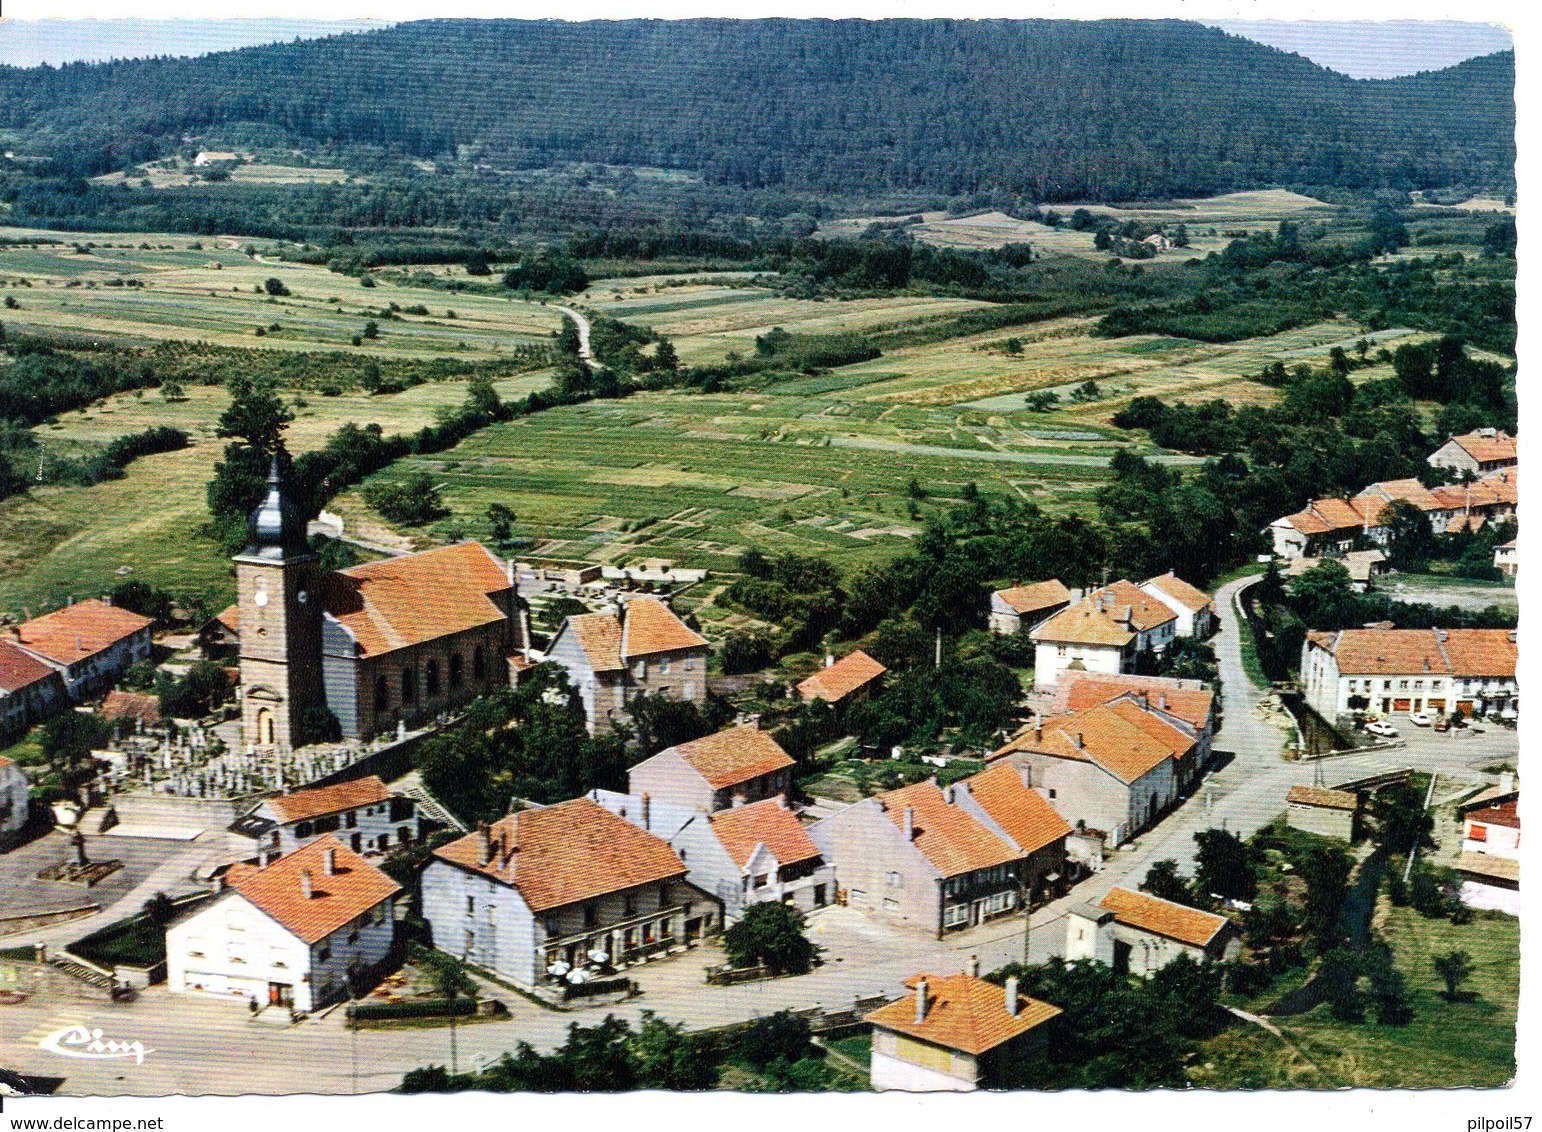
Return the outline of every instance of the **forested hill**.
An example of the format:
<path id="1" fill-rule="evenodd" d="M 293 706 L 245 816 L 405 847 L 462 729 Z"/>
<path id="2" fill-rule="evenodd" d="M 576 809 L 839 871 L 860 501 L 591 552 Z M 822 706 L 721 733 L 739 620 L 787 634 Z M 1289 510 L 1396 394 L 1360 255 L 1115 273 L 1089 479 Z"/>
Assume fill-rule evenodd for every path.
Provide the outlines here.
<path id="1" fill-rule="evenodd" d="M 424 158 L 457 151 L 503 169 L 587 160 L 694 170 L 719 183 L 863 195 L 904 188 L 954 194 L 993 189 L 1044 199 L 1131 199 L 1203 194 L 1268 184 L 1406 188 L 1509 183 L 1514 161 L 1513 54 L 1476 59 L 1446 71 L 1384 81 L 1351 80 L 1292 55 L 1197 24 L 1174 21 L 629 21 L 588 23 L 454 20 L 411 23 L 372 33 L 251 48 L 204 57 L 28 69 L 0 68 L 0 127 L 16 132 L 17 148 L 54 157 L 56 171 L 90 175 L 177 150 L 186 136 L 240 121 L 278 126 L 296 143 L 384 144 Z"/>

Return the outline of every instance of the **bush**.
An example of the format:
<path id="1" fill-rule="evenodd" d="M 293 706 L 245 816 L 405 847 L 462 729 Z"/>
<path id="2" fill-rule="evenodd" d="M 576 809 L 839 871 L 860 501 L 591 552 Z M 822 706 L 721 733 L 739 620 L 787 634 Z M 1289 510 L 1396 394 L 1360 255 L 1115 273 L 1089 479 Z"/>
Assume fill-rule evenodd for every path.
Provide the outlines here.
<path id="1" fill-rule="evenodd" d="M 458 998 L 453 1000 L 430 999 L 389 1003 L 363 1003 L 352 1005 L 351 1014 L 356 1021 L 383 1020 L 434 1017 L 464 1017 L 475 1013 L 478 1004 L 471 998 Z"/>
<path id="2" fill-rule="evenodd" d="M 778 1059 L 790 1064 L 808 1056 L 811 1049 L 811 1029 L 807 1020 L 786 1009 L 774 1014 L 756 1019 L 741 1031 L 735 1044 L 735 1055 L 747 1065 L 761 1071 Z"/>
<path id="3" fill-rule="evenodd" d="M 412 526 L 420 526 L 449 516 L 451 512 L 442 502 L 438 487 L 427 473 L 418 473 L 402 481 L 372 484 L 364 488 L 362 496 L 365 503 L 391 522 Z"/>
<path id="4" fill-rule="evenodd" d="M 722 643 L 719 654 L 724 674 L 729 675 L 758 671 L 772 663 L 773 653 L 770 641 L 761 634 L 736 632 L 728 635 Z"/>

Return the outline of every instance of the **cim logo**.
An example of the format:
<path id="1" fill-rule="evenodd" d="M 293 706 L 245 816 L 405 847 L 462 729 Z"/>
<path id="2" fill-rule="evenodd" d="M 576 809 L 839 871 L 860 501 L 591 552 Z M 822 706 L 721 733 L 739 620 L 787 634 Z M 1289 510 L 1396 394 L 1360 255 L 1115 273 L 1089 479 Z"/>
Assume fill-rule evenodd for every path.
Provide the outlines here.
<path id="1" fill-rule="evenodd" d="M 138 1041 L 125 1041 L 104 1038 L 102 1030 L 75 1024 L 60 1029 L 44 1037 L 38 1044 L 39 1049 L 68 1057 L 86 1059 L 103 1059 L 134 1058 L 137 1065 L 142 1065 L 146 1056 L 154 1051 Z"/>

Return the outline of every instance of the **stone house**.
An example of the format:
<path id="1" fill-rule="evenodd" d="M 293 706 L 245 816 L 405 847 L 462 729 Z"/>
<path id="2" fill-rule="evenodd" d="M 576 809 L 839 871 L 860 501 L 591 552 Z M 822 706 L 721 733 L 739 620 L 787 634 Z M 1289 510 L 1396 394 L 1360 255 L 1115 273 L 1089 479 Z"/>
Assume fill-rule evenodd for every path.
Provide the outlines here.
<path id="1" fill-rule="evenodd" d="M 1352 792 L 1297 784 L 1291 787 L 1287 795 L 1286 822 L 1291 827 L 1320 835 L 1353 841 L 1360 797 Z"/>
<path id="2" fill-rule="evenodd" d="M 722 927 L 722 902 L 689 881 L 687 865 L 668 843 L 587 797 L 520 811 L 436 850 L 421 880 L 423 910 L 437 948 L 527 987 L 634 965 L 690 946 Z"/>
<path id="3" fill-rule="evenodd" d="M 1035 689 L 1053 688 L 1063 672 L 1090 671 L 1112 673 L 1131 672 L 1142 653 L 1158 654 L 1165 651 L 1175 637 L 1178 618 L 1170 607 L 1124 579 L 1093 591 L 1077 603 L 1046 619 L 1029 632 L 1035 647 Z"/>
<path id="4" fill-rule="evenodd" d="M 56 667 L 46 663 L 9 640 L 0 636 L 0 737 L 18 735 L 32 726 L 71 706 L 63 677 Z"/>
<path id="5" fill-rule="evenodd" d="M 873 1029 L 869 1079 L 874 1090 L 898 1090 L 911 1092 L 972 1091 L 981 1088 L 1001 1088 L 1011 1083 L 1010 1068 L 1040 1055 L 1045 1024 L 1063 1013 L 1061 1009 L 1019 993 L 1017 977 L 1008 977 L 1004 988 L 979 978 L 972 962 L 970 972 L 951 976 L 918 975 L 904 981 L 910 993 L 864 1016 Z"/>
<path id="6" fill-rule="evenodd" d="M 89 599 L 30 620 L 9 630 L 8 642 L 62 675 L 69 698 L 78 703 L 103 695 L 131 664 L 151 659 L 153 653 L 152 634 L 153 620 L 100 599 Z"/>
<path id="7" fill-rule="evenodd" d="M 628 770 L 628 793 L 639 796 L 648 795 L 657 800 L 678 804 L 706 813 L 786 794 L 791 790 L 794 761 L 769 733 L 749 725 L 737 726 L 663 750 Z"/>
<path id="8" fill-rule="evenodd" d="M 379 777 L 373 775 L 338 784 L 299 790 L 265 799 L 229 827 L 232 833 L 252 843 L 253 852 L 264 855 L 292 853 L 315 839 L 334 834 L 355 853 L 375 856 L 419 840 L 427 831 L 412 798 L 392 792 Z"/>
<path id="9" fill-rule="evenodd" d="M 221 894 L 167 927 L 168 986 L 172 992 L 233 996 L 306 1014 L 348 996 L 350 974 L 373 975 L 393 959 L 395 946 L 395 905 L 402 891 L 396 882 L 335 839 L 328 836 L 263 867 L 237 864 L 224 875 Z"/>
<path id="10" fill-rule="evenodd" d="M 1196 737 L 1130 698 L 1030 724 L 987 758 L 991 762 L 1004 760 L 1030 774 L 1031 784 L 1065 820 L 1080 829 L 1099 831 L 1111 849 L 1151 826 L 1177 802 L 1180 782 L 1194 778 Z"/>
<path id="11" fill-rule="evenodd" d="M 627 705 L 638 695 L 660 694 L 690 702 L 702 702 L 707 696 L 706 664 L 709 650 L 706 640 L 687 626 L 662 602 L 654 598 L 631 598 L 614 611 L 569 616 L 550 644 L 546 658 L 562 666 L 582 698 L 590 731 L 627 717 Z"/>
<path id="12" fill-rule="evenodd" d="M 1481 475 L 1518 465 L 1518 438 L 1496 428 L 1482 428 L 1470 433 L 1451 437 L 1427 458 L 1429 465 L 1472 475 Z"/>
<path id="13" fill-rule="evenodd" d="M 1057 578 L 1041 582 L 1015 586 L 992 592 L 987 625 L 991 631 L 1003 635 L 1013 635 L 1031 630 L 1048 618 L 1069 606 L 1072 592 Z"/>
<path id="14" fill-rule="evenodd" d="M 1065 842 L 1071 828 L 1025 781 L 1021 771 L 1004 764 L 943 788 L 931 780 L 870 797 L 812 825 L 808 832 L 826 860 L 835 866 L 848 905 L 889 923 L 940 936 L 1008 914 L 1057 892 L 1065 878 Z"/>
<path id="15" fill-rule="evenodd" d="M 1118 972 L 1148 977 L 1183 954 L 1198 962 L 1227 962 L 1241 953 L 1241 938 L 1234 924 L 1225 916 L 1216 915 L 1147 894 L 1123 888 L 1113 888 L 1098 903 L 1078 905 L 1066 914 L 1066 960 L 1091 960 L 1111 966 Z"/>
<path id="16" fill-rule="evenodd" d="M 726 921 L 737 920 L 751 904 L 781 900 L 809 913 L 836 901 L 836 875 L 784 798 L 779 796 L 706 815 L 697 809 L 650 798 L 596 789 L 586 795 L 610 811 L 668 842 L 688 868 L 688 881 L 721 901 Z"/>

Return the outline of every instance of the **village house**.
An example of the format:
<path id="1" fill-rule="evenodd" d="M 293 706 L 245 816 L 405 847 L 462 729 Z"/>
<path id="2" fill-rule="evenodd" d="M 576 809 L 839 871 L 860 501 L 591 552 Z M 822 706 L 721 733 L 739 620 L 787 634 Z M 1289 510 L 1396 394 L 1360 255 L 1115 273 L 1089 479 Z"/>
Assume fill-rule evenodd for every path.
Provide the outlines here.
<path id="1" fill-rule="evenodd" d="M 590 731 L 627 717 L 627 706 L 636 696 L 657 694 L 689 702 L 701 702 L 707 697 L 707 640 L 684 624 L 664 603 L 654 598 L 631 598 L 612 611 L 571 616 L 565 622 L 547 649 L 547 658 L 563 667 L 580 694 Z"/>
<path id="2" fill-rule="evenodd" d="M 14 845 L 29 822 L 31 789 L 29 781 L 19 765 L 6 756 L 0 756 L 0 851 L 5 851 Z"/>
<path id="3" fill-rule="evenodd" d="M 1079 828 L 1101 833 L 1106 847 L 1116 847 L 1152 825 L 1178 801 L 1181 781 L 1192 781 L 1198 773 L 1196 736 L 1135 698 L 1124 698 L 1028 725 L 987 758 L 989 762 L 1005 761 L 1031 775 L 1031 784 L 1066 821 Z"/>
<path id="4" fill-rule="evenodd" d="M 1166 605 L 1177 617 L 1175 633 L 1179 636 L 1203 640 L 1213 635 L 1218 626 L 1213 600 L 1210 596 L 1169 571 L 1140 584 L 1139 589 Z"/>
<path id="5" fill-rule="evenodd" d="M 688 881 L 688 866 L 668 843 L 587 797 L 516 812 L 436 850 L 421 879 L 423 911 L 437 948 L 525 987 L 556 981 L 581 981 L 589 975 L 633 965 L 692 945 L 723 925 L 720 900 Z"/>
<path id="6" fill-rule="evenodd" d="M 1066 913 L 1066 960 L 1092 960 L 1112 967 L 1118 973 L 1148 977 L 1184 954 L 1198 962 L 1227 962 L 1239 955 L 1242 940 L 1230 919 L 1141 892 L 1115 887 L 1096 903 L 1079 905 Z"/>
<path id="7" fill-rule="evenodd" d="M 1019 769 L 1003 764 L 942 788 L 931 780 L 870 797 L 812 825 L 808 832 L 841 881 L 848 905 L 891 924 L 941 936 L 1006 915 L 1057 893 L 1065 879 L 1065 844 L 1070 828 L 1028 784 Z"/>
<path id="8" fill-rule="evenodd" d="M 197 152 L 193 160 L 193 164 L 196 168 L 216 164 L 238 163 L 241 159 L 236 152 L 225 151 L 214 151 L 205 150 Z"/>
<path id="9" fill-rule="evenodd" d="M 1457 807 L 1462 823 L 1462 841 L 1456 867 L 1462 878 L 1461 900 L 1472 907 L 1498 910 L 1519 916 L 1520 840 L 1519 787 L 1513 772 L 1500 775 L 1500 784 L 1483 790 Z"/>
<path id="10" fill-rule="evenodd" d="M 1351 586 L 1358 593 L 1370 592 L 1374 579 L 1389 572 L 1389 567 L 1385 553 L 1379 549 L 1349 551 L 1341 557 L 1330 558 L 1310 557 L 1291 559 L 1285 571 L 1285 577 L 1298 577 L 1325 562 L 1332 561 L 1344 567 L 1349 574 Z"/>
<path id="11" fill-rule="evenodd" d="M 1289 827 L 1350 842 L 1354 839 L 1360 797 L 1355 792 L 1297 784 L 1291 787 L 1287 795 L 1286 820 Z"/>
<path id="12" fill-rule="evenodd" d="M 835 902 L 837 877 L 784 797 L 779 796 L 706 815 L 694 808 L 638 796 L 597 789 L 586 796 L 645 831 L 665 839 L 688 867 L 687 881 L 721 901 L 726 922 L 736 920 L 755 902 L 783 901 L 807 913 Z"/>
<path id="13" fill-rule="evenodd" d="M 169 926 L 166 935 L 168 983 L 172 992 L 244 997 L 258 1004 L 309 1013 L 349 995 L 351 981 L 369 983 L 395 955 L 395 907 L 402 890 L 396 882 L 335 839 L 328 836 L 263 867 L 237 863 L 224 875 L 222 892 Z"/>
<path id="14" fill-rule="evenodd" d="M 1365 516 L 1345 499 L 1325 498 L 1312 501 L 1300 511 L 1273 521 L 1269 527 L 1274 554 L 1285 559 L 1342 554 L 1353 548 L 1355 540 L 1365 533 Z"/>
<path id="15" fill-rule="evenodd" d="M 1029 632 L 1035 647 L 1035 689 L 1053 688 L 1063 671 L 1085 671 L 1116 673 L 1132 671 L 1141 654 L 1162 654 L 1175 638 L 1178 615 L 1167 605 L 1124 579 L 1093 591 L 1077 603 L 1048 618 Z"/>
<path id="16" fill-rule="evenodd" d="M 1516 633 L 1512 630 L 1466 629 L 1352 629 L 1333 632 L 1309 631 L 1304 644 L 1300 670 L 1306 701 L 1328 721 L 1361 710 L 1385 714 L 1414 712 L 1447 713 L 1459 708 L 1467 715 L 1513 718 L 1518 710 Z"/>
<path id="17" fill-rule="evenodd" d="M 791 790 L 794 761 L 769 733 L 745 724 L 665 749 L 629 769 L 627 792 L 691 808 L 706 813 L 786 794 Z"/>
<path id="18" fill-rule="evenodd" d="M 1013 1083 L 1012 1070 L 1041 1055 L 1045 1024 L 1063 1013 L 1061 1009 L 1019 993 L 1017 977 L 1008 977 L 1003 988 L 978 977 L 977 963 L 973 959 L 965 974 L 950 976 L 918 975 L 904 981 L 912 992 L 864 1016 L 873 1029 L 869 1079 L 873 1089 L 918 1092 L 957 1091 L 1007 1087 Z"/>
<path id="19" fill-rule="evenodd" d="M 1517 539 L 1513 538 L 1505 542 L 1497 545 L 1494 550 L 1493 559 L 1494 567 L 1507 577 L 1515 577 L 1518 572 L 1518 554 Z"/>
<path id="20" fill-rule="evenodd" d="M 0 637 L 0 736 L 7 737 L 17 735 L 71 706 L 63 677 L 57 669 L 39 659 L 7 639 Z"/>
<path id="21" fill-rule="evenodd" d="M 1131 702 L 1192 738 L 1195 744 L 1192 758 L 1183 759 L 1179 767 L 1179 791 L 1188 793 L 1210 762 L 1214 735 L 1219 725 L 1217 694 L 1211 686 L 1199 680 L 1127 674 L 1065 673 L 1046 714 L 1056 716 L 1079 712 L 1099 704 Z"/>
<path id="22" fill-rule="evenodd" d="M 89 599 L 24 622 L 8 631 L 8 642 L 61 674 L 70 699 L 78 703 L 103 695 L 131 664 L 152 658 L 152 619 L 117 606 L 104 599 Z"/>
<path id="23" fill-rule="evenodd" d="M 320 721 L 331 715 L 345 739 L 363 740 L 425 723 L 511 681 L 512 660 L 529 646 L 528 623 L 509 566 L 477 543 L 469 542 L 372 562 L 328 574 L 308 543 L 305 515 L 289 496 L 280 459 L 271 461 L 267 497 L 248 517 L 248 544 L 235 558 L 238 602 L 215 620 L 238 633 L 243 738 L 248 750 L 280 753 L 317 740 Z"/>
<path id="24" fill-rule="evenodd" d="M 804 700 L 820 699 L 836 707 L 844 707 L 866 700 L 881 689 L 887 668 L 859 648 L 839 660 L 827 655 L 825 667 L 797 684 L 798 695 Z"/>
<path id="25" fill-rule="evenodd" d="M 320 837 L 335 834 L 355 853 L 374 856 L 421 839 L 427 832 L 413 799 L 390 791 L 379 777 L 373 775 L 333 785 L 298 790 L 266 799 L 236 821 L 229 830 L 252 845 L 253 852 L 263 855 L 286 855 Z"/>
<path id="26" fill-rule="evenodd" d="M 1451 437 L 1428 457 L 1427 461 L 1431 466 L 1474 475 L 1480 475 L 1518 465 L 1518 442 L 1516 437 L 1496 428 L 1481 428 L 1470 433 Z"/>
<path id="27" fill-rule="evenodd" d="M 991 596 L 988 626 L 992 632 L 1004 635 L 1014 635 L 1031 630 L 1069 605 L 1072 598 L 1071 591 L 1056 578 L 1045 581 L 994 591 Z"/>

